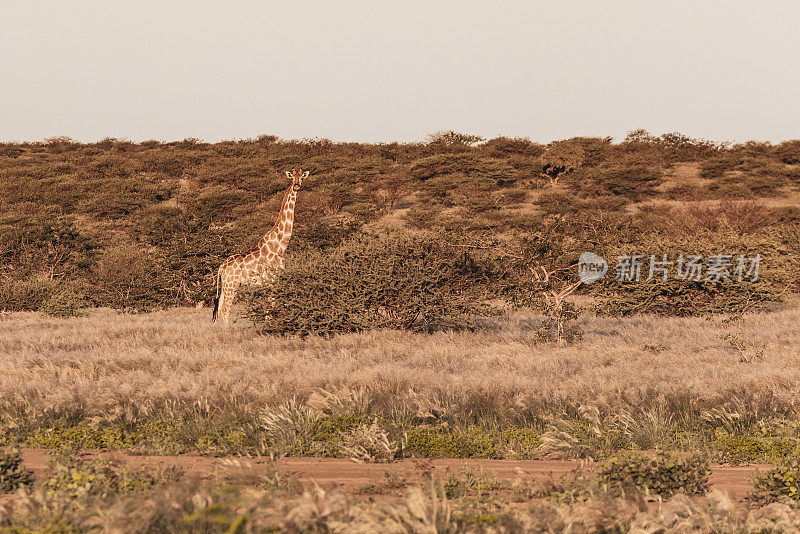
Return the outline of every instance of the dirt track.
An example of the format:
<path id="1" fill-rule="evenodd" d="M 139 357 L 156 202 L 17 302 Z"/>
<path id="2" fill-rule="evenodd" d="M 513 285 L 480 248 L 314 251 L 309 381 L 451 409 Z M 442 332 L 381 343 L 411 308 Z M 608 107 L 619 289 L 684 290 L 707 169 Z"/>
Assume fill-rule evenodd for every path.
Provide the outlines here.
<path id="1" fill-rule="evenodd" d="M 246 483 L 264 474 L 274 466 L 281 472 L 294 474 L 303 486 L 309 486 L 315 482 L 324 487 L 337 486 L 349 494 L 371 485 L 378 489 L 387 488 L 387 481 L 393 481 L 397 487 L 422 482 L 426 472 L 444 478 L 451 472 L 456 474 L 461 467 L 492 473 L 505 485 L 520 481 L 545 481 L 552 477 L 556 480 L 562 475 L 580 466 L 580 461 L 502 460 L 470 459 L 408 459 L 388 464 L 360 464 L 346 459 L 326 458 L 281 458 L 274 462 L 266 458 L 245 458 L 233 457 L 219 458 L 195 455 L 163 456 L 135 456 L 116 451 L 86 453 L 86 458 L 111 459 L 122 462 L 132 467 L 177 467 L 202 478 L 237 478 Z M 712 466 L 711 484 L 713 488 L 726 492 L 734 499 L 741 499 L 751 487 L 750 480 L 757 469 L 763 471 L 769 469 L 770 465 L 747 465 L 743 466 Z M 25 449 L 23 453 L 23 463 L 38 476 L 46 474 L 49 469 L 49 451 L 41 449 Z"/>

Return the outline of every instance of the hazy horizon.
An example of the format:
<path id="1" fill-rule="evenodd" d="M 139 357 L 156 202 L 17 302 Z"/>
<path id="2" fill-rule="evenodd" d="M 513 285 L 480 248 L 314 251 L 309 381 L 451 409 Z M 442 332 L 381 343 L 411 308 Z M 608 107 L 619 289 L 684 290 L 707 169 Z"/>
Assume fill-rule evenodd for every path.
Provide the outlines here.
<path id="1" fill-rule="evenodd" d="M 780 141 L 800 138 L 800 73 L 793 66 L 800 41 L 795 25 L 800 16 L 800 4 L 780 0 L 759 5 L 738 1 L 645 3 L 628 0 L 601 4 L 585 2 L 402 2 L 391 5 L 362 1 L 327 3 L 281 0 L 270 2 L 242 1 L 224 5 L 202 2 L 140 2 L 132 5 L 87 0 L 74 2 L 5 0 L 0 39 L 4 83 L 0 85 L 0 141 L 38 141 L 59 135 L 90 143 L 110 136 L 134 141 L 197 138 L 210 142 L 269 134 L 288 139 L 323 137 L 336 141 L 372 142 L 421 141 L 430 133 L 449 129 L 490 138 L 502 135 L 543 142 L 576 136 L 610 136 L 620 141 L 628 131 L 643 127 L 655 135 L 673 131 L 716 141 Z"/>

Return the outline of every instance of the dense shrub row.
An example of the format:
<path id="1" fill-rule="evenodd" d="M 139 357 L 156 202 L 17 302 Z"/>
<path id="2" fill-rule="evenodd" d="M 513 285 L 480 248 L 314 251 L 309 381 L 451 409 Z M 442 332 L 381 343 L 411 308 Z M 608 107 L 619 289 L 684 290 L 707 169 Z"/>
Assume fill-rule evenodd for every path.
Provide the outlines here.
<path id="1" fill-rule="evenodd" d="M 413 230 L 440 230 L 481 245 L 491 240 L 501 259 L 511 250 L 526 263 L 510 269 L 522 273 L 534 264 L 556 269 L 569 266 L 583 249 L 611 253 L 634 248 L 650 251 L 656 237 L 672 238 L 739 231 L 759 235 L 786 235 L 797 231 L 800 210 L 736 202 L 740 200 L 785 196 L 800 183 L 800 142 L 721 145 L 676 134 L 656 136 L 637 130 L 618 144 L 607 138 L 575 138 L 544 145 L 520 138 L 483 139 L 455 132 L 438 132 L 425 143 L 387 144 L 334 143 L 324 139 L 284 141 L 271 136 L 209 144 L 192 139 L 168 143 L 153 141 L 138 143 L 112 139 L 86 145 L 62 137 L 39 143 L 0 143 L 0 310 L 41 310 L 66 316 L 90 305 L 136 310 L 211 301 L 214 271 L 225 256 L 251 246 L 273 223 L 286 183 L 283 170 L 300 166 L 314 171 L 297 203 L 296 232 L 290 248 L 309 265 L 320 265 L 319 249 L 334 246 L 366 224 L 371 228 L 402 225 Z M 619 293 L 614 285 L 603 285 L 601 291 L 617 302 L 611 311 L 662 311 L 671 299 L 711 303 L 710 309 L 718 312 L 716 288 L 650 287 Z M 784 265 L 768 287 L 749 288 L 735 299 L 767 301 L 794 282 Z M 716 207 L 679 212 L 660 201 L 717 200 Z M 508 290 L 518 295 L 540 289 L 519 275 Z M 776 256 L 795 253 L 797 246 L 784 237 Z M 338 329 L 358 328 L 387 321 L 355 321 L 362 326 L 346 326 L 337 318 Z M 678 307 L 681 313 L 701 313 L 710 307 Z M 687 180 L 674 178 L 691 167 L 697 175 Z M 654 306 L 640 308 L 643 299 Z"/>
<path id="2" fill-rule="evenodd" d="M 260 290 L 249 293 L 250 315 L 265 333 L 325 334 L 339 332 L 356 332 L 376 328 L 427 329 L 438 327 L 469 327 L 474 316 L 490 312 L 489 308 L 481 304 L 492 292 L 499 274 L 491 263 L 483 262 L 465 250 L 460 250 L 442 241 L 441 236 L 401 234 L 371 236 L 362 234 L 348 240 L 337 247 L 323 251 L 310 248 L 292 255 L 274 290 Z"/>

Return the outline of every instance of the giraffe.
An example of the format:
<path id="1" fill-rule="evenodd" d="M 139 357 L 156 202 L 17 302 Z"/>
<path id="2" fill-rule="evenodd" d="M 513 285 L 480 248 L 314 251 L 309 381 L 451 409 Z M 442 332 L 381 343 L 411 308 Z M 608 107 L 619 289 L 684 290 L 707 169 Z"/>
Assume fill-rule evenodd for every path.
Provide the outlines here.
<path id="1" fill-rule="evenodd" d="M 217 292 L 212 318 L 213 323 L 219 318 L 224 324 L 229 321 L 230 310 L 237 290 L 240 285 L 262 286 L 275 284 L 277 271 L 284 268 L 284 254 L 292 234 L 295 204 L 297 193 L 310 171 L 286 171 L 286 176 L 292 180 L 291 184 L 285 194 L 279 215 L 273 228 L 263 236 L 256 246 L 245 253 L 230 256 L 220 265 L 215 282 Z"/>

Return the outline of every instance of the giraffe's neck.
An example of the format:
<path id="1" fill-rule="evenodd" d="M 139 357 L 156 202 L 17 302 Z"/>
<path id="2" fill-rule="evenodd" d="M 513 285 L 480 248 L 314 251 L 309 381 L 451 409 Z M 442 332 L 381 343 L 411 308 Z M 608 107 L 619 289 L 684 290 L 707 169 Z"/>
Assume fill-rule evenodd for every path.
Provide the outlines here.
<path id="1" fill-rule="evenodd" d="M 292 234 L 295 202 L 297 193 L 292 184 L 285 193 L 280 212 L 273 228 L 263 236 L 256 247 L 261 251 L 262 255 L 272 251 L 281 257 L 287 247 Z"/>

